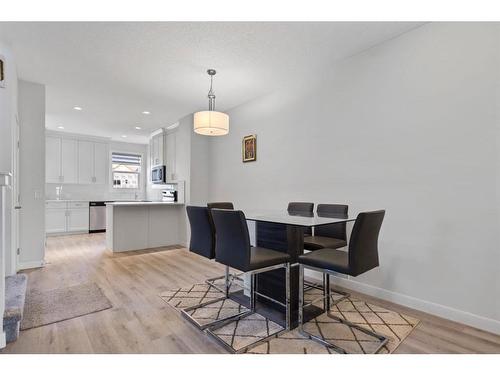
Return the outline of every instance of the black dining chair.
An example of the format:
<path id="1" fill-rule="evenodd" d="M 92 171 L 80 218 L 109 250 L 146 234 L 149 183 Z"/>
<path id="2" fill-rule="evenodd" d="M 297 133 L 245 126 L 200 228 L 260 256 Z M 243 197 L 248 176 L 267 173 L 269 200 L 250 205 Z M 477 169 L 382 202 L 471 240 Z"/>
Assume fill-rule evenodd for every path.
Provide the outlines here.
<path id="1" fill-rule="evenodd" d="M 290 212 L 308 212 L 312 213 L 314 208 L 314 203 L 306 202 L 289 202 L 288 205 L 287 210 Z"/>
<path id="2" fill-rule="evenodd" d="M 212 215 L 216 231 L 216 237 L 215 258 L 217 262 L 238 270 L 242 272 L 250 274 L 250 311 L 249 315 L 255 312 L 257 295 L 270 300 L 286 308 L 285 309 L 285 325 L 284 330 L 290 330 L 290 254 L 261 247 L 252 247 L 250 243 L 249 231 L 244 213 L 242 211 L 213 209 Z M 256 289 L 256 275 L 265 272 L 274 270 L 281 268 L 285 268 L 286 277 L 285 288 L 285 304 L 260 293 Z M 211 327 L 207 330 L 214 338 L 223 343 L 227 349 L 234 351 L 213 332 L 237 319 L 243 318 L 239 317 L 226 321 Z M 237 351 L 242 352 L 250 346 L 245 346 Z M 259 341 L 265 340 L 271 336 L 263 338 Z"/>
<path id="3" fill-rule="evenodd" d="M 215 237 L 209 209 L 207 207 L 187 206 L 186 208 L 191 230 L 191 235 L 189 251 L 199 255 L 208 259 L 215 259 Z M 208 281 L 213 279 L 206 280 L 206 283 L 224 293 L 224 297 L 220 297 L 188 308 L 181 309 L 182 315 L 202 330 L 213 324 L 218 323 L 226 319 L 241 315 L 242 313 L 207 323 L 201 323 L 193 317 L 190 312 L 208 305 L 223 301 L 229 297 L 229 267 L 226 265 L 226 274 L 224 288 L 223 290 L 213 285 Z"/>
<path id="4" fill-rule="evenodd" d="M 289 214 L 307 215 L 308 214 L 313 215 L 314 205 L 314 203 L 308 202 L 289 202 L 288 205 L 287 210 Z M 310 227 L 306 227 L 305 229 L 304 227 L 304 235 L 310 235 L 312 234 L 311 229 Z"/>
<path id="5" fill-rule="evenodd" d="M 217 285 L 216 281 L 223 279 L 225 279 L 225 285 L 224 283 L 226 289 L 230 289 L 233 280 L 236 279 L 242 281 L 239 276 L 241 275 L 231 274 L 228 266 L 225 270 L 225 275 L 207 279 L 206 283 L 221 291 L 225 293 L 227 292 L 226 290 L 222 291 L 218 285 Z M 211 213 L 211 209 L 228 209 L 233 210 L 234 206 L 232 202 L 210 202 L 206 204 L 209 211 L 209 217 L 212 230 L 214 238 L 214 248 L 215 246 L 215 228 L 212 217 Z M 214 251 L 214 257 L 215 255 L 215 249 Z"/>
<path id="6" fill-rule="evenodd" d="M 314 235 L 304 237 L 304 249 L 311 251 L 318 250 L 324 248 L 331 248 L 335 249 L 347 246 L 346 223 L 344 222 L 319 226 L 314 228 Z M 319 204 L 316 211 L 318 216 L 329 217 L 346 217 L 348 213 L 348 205 L 338 204 Z"/>
<path id="7" fill-rule="evenodd" d="M 339 273 L 352 276 L 360 275 L 379 266 L 378 247 L 378 239 L 380 230 L 385 214 L 384 209 L 379 211 L 365 212 L 358 215 L 352 229 L 348 251 L 326 248 L 318 250 L 299 256 L 298 260 L 299 266 L 299 332 L 305 336 L 321 343 L 341 353 L 347 353 L 344 349 L 332 343 L 321 337 L 312 334 L 305 331 L 303 325 L 304 293 L 304 270 L 308 269 L 320 272 L 328 277 L 332 274 Z M 334 320 L 360 331 L 379 340 L 379 344 L 374 352 L 378 352 L 388 341 L 387 337 L 346 320 L 332 315 L 330 309 L 331 291 L 326 287 L 322 298 L 327 315 Z M 319 300 L 310 301 L 306 306 L 311 305 Z M 344 299 L 342 298 L 335 302 L 337 303 Z"/>
<path id="8" fill-rule="evenodd" d="M 310 231 L 304 234 L 304 250 L 313 251 L 325 248 L 331 248 L 336 249 L 347 246 L 346 222 L 324 225 L 315 227 L 313 232 Z M 318 204 L 316 212 L 318 216 L 329 217 L 347 217 L 348 211 L 348 205 L 338 204 Z M 324 274 L 322 285 L 312 282 L 306 280 L 306 286 L 309 288 L 314 288 L 322 290 L 328 282 Z M 335 292 L 343 294 L 339 291 Z"/>

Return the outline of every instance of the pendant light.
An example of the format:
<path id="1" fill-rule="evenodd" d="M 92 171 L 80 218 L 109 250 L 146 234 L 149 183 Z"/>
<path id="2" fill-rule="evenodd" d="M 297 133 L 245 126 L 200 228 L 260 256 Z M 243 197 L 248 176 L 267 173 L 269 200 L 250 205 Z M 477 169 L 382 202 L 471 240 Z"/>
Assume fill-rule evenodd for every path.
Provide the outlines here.
<path id="1" fill-rule="evenodd" d="M 215 111 L 215 94 L 212 87 L 213 82 L 213 78 L 216 73 L 215 69 L 210 69 L 206 72 L 210 75 L 210 88 L 208 93 L 209 105 L 208 111 L 201 111 L 194 113 L 194 132 L 202 135 L 215 136 L 220 136 L 228 134 L 229 130 L 229 116 L 222 112 Z"/>

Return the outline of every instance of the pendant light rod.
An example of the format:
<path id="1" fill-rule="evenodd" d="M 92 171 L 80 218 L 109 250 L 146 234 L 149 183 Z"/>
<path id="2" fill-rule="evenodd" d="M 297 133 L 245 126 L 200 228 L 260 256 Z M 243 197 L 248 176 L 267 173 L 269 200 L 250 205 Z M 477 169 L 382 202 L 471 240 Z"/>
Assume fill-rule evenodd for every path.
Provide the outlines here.
<path id="1" fill-rule="evenodd" d="M 208 93 L 209 105 L 209 111 L 215 111 L 215 101 L 216 97 L 214 92 L 213 89 L 213 78 L 216 73 L 216 70 L 212 69 L 208 69 L 207 72 L 210 76 L 210 88 Z"/>

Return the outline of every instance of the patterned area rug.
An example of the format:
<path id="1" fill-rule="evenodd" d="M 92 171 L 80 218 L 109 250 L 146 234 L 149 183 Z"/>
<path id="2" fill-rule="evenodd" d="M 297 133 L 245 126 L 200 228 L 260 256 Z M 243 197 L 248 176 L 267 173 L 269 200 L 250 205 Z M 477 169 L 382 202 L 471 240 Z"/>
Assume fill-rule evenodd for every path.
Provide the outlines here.
<path id="1" fill-rule="evenodd" d="M 255 313 L 216 329 L 211 332 L 236 351 L 248 345 L 256 345 L 245 352 L 253 354 L 337 354 L 334 350 L 302 336 L 297 329 L 287 332 L 282 332 L 282 327 L 259 314 Z M 357 324 L 365 328 L 388 337 L 390 341 L 378 353 L 392 353 L 417 325 L 420 321 L 413 317 L 383 308 L 352 297 L 339 301 L 344 296 L 332 292 L 332 306 L 330 314 Z M 310 333 L 319 336 L 353 354 L 372 353 L 379 343 L 377 339 L 357 329 L 341 323 L 329 317 L 325 313 L 304 324 L 304 329 Z M 189 287 L 166 291 L 160 294 L 161 298 L 170 305 L 178 309 L 189 307 L 222 297 L 223 293 L 205 284 L 196 284 Z M 204 324 L 248 309 L 231 300 L 225 300 L 205 307 L 188 311 L 191 315 Z M 305 298 L 306 302 L 314 300 L 323 293 L 317 289 L 310 289 L 305 292 Z M 262 343 L 257 342 L 268 336 L 272 337 Z M 242 288 L 234 287 L 231 292 Z M 315 305 L 322 306 L 320 301 Z"/>

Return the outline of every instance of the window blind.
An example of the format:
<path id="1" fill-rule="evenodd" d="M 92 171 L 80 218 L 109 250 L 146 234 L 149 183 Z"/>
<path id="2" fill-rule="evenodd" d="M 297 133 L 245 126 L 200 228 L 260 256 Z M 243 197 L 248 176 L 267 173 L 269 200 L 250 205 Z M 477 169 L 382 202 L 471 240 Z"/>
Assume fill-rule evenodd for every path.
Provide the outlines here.
<path id="1" fill-rule="evenodd" d="M 132 154 L 120 153 L 113 152 L 112 155 L 112 163 L 115 164 L 123 164 L 139 166 L 141 165 L 141 156 Z"/>

